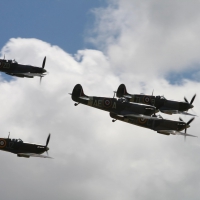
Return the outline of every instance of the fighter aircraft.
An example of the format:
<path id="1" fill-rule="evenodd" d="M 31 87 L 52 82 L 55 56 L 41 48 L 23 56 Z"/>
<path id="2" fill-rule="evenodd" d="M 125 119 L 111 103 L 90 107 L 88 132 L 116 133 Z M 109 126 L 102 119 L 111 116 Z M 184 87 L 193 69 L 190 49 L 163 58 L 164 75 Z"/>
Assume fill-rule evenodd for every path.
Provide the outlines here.
<path id="1" fill-rule="evenodd" d="M 75 103 L 75 107 L 76 106 L 80 103 L 83 104 L 93 107 L 122 116 L 128 116 L 141 117 L 146 119 L 150 119 L 152 114 L 155 113 L 155 107 L 153 106 L 138 104 L 128 102 L 126 98 L 123 98 L 117 99 L 113 97 L 113 98 L 102 97 L 88 96 L 84 94 L 82 86 L 78 83 L 74 88 L 72 94 L 72 100 L 79 103 L 77 103 Z"/>
<path id="2" fill-rule="evenodd" d="M 162 117 L 155 119 L 154 118 L 150 119 L 138 118 L 134 117 L 120 116 L 113 113 L 110 113 L 110 117 L 115 119 L 112 120 L 112 122 L 115 122 L 117 120 L 118 120 L 132 124 L 146 128 L 156 131 L 161 134 L 168 135 L 172 134 L 173 135 L 183 135 L 186 139 L 186 136 L 198 137 L 197 136 L 191 135 L 186 133 L 188 128 L 190 127 L 190 123 L 194 120 L 194 118 L 190 119 L 186 124 L 180 117 L 179 120 L 181 121 L 175 121 L 164 119 Z M 185 130 L 185 132 L 179 132 L 183 130 Z"/>
<path id="3" fill-rule="evenodd" d="M 46 151 L 48 155 L 48 152 L 49 148 L 47 147 L 50 139 L 50 133 L 47 139 L 45 147 L 44 145 L 37 144 L 25 143 L 20 139 L 10 139 L 9 137 L 10 133 L 8 136 L 8 138 L 0 138 L 0 150 L 6 151 L 9 152 L 16 154 L 17 154 L 18 157 L 23 157 L 27 158 L 32 157 L 51 158 L 51 157 L 43 155 L 40 155 Z"/>
<path id="4" fill-rule="evenodd" d="M 183 102 L 168 100 L 163 96 L 159 96 L 140 94 L 129 94 L 126 89 L 126 85 L 122 84 L 118 87 L 116 94 L 117 97 L 122 97 L 126 98 L 131 102 L 140 103 L 144 104 L 151 105 L 155 106 L 157 111 L 156 112 L 160 111 L 161 112 L 172 115 L 173 114 L 182 114 L 196 116 L 187 112 L 187 111 L 195 106 L 192 105 L 195 99 L 196 95 L 197 94 L 194 95 L 189 103 L 187 99 L 184 97 L 185 102 Z"/>
<path id="5" fill-rule="evenodd" d="M 42 77 L 45 76 L 47 71 L 44 69 L 46 60 L 46 57 L 45 57 L 42 64 L 42 67 L 37 67 L 29 65 L 25 65 L 19 64 L 14 60 L 12 60 L 0 59 L 0 71 L 4 72 L 9 75 L 14 76 L 20 77 L 22 78 L 26 77 L 27 78 L 33 78 L 35 76 L 39 76 L 41 82 Z"/>

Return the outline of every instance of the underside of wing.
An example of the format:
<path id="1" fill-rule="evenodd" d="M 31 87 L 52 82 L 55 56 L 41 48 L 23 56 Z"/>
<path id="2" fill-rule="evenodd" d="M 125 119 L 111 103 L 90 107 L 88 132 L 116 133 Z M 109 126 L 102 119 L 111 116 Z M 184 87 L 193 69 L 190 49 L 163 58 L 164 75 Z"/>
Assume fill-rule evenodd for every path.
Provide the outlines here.
<path id="1" fill-rule="evenodd" d="M 185 136 L 198 137 L 190 134 L 188 134 L 186 132 L 186 134 L 182 132 L 177 131 L 173 130 L 157 130 L 157 132 L 163 134 L 168 135 L 172 134 L 173 135 L 180 135 Z"/>
<path id="2" fill-rule="evenodd" d="M 193 116 L 197 116 L 183 111 L 168 109 L 164 108 L 164 109 L 161 108 L 159 109 L 161 113 L 162 111 L 163 113 L 172 115 L 173 114 L 181 114 Z"/>
<path id="3" fill-rule="evenodd" d="M 33 73 L 30 72 L 26 73 L 19 73 L 26 76 L 31 76 L 29 77 L 33 76 L 37 76 L 42 77 L 46 75 L 47 74 L 37 73 Z"/>
<path id="4" fill-rule="evenodd" d="M 27 157 L 27 158 L 31 157 L 35 157 L 46 158 L 53 158 L 51 157 L 39 154 L 31 153 L 18 153 L 18 155 L 17 153 L 18 157 Z"/>
<path id="5" fill-rule="evenodd" d="M 14 72 L 10 73 L 6 73 L 6 74 L 14 76 L 23 77 L 23 76 L 33 78 L 31 77 L 37 76 L 42 77 L 46 75 L 46 74 L 37 73 L 25 72 L 27 73 L 19 72 Z"/>
<path id="6" fill-rule="evenodd" d="M 138 118 L 149 119 L 160 120 L 160 118 L 156 117 L 149 116 L 140 114 L 126 114 L 128 115 L 124 115 L 122 116 L 130 117 L 134 117 Z"/>
<path id="7" fill-rule="evenodd" d="M 156 117 L 149 116 L 147 115 L 139 114 L 131 112 L 125 111 L 123 111 L 119 113 L 114 113 L 118 115 L 118 116 L 131 117 L 129 118 L 134 117 L 138 118 L 149 119 L 160 120 L 160 118 Z"/>

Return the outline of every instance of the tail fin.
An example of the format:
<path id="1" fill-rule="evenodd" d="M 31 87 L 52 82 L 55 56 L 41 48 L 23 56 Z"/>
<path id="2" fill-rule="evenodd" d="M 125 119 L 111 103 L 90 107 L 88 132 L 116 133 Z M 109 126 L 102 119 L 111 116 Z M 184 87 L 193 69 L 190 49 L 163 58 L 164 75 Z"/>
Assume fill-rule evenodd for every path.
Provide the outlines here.
<path id="1" fill-rule="evenodd" d="M 72 92 L 72 99 L 77 102 L 84 103 L 85 101 L 83 100 L 89 100 L 89 97 L 85 95 L 82 87 L 80 84 L 77 84 L 74 88 Z"/>
<path id="2" fill-rule="evenodd" d="M 131 99 L 131 95 L 127 92 L 126 87 L 124 84 L 122 84 L 118 87 L 116 95 L 118 96 L 116 97 L 125 97 L 128 96 L 126 97 L 130 96 Z"/>

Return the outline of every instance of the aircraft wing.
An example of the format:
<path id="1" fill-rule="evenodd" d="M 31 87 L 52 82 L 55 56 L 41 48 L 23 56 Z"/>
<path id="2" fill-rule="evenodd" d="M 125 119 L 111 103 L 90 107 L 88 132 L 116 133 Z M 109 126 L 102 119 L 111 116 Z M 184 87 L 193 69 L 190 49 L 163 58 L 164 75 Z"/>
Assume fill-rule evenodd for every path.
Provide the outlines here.
<path id="1" fill-rule="evenodd" d="M 125 111 L 123 111 L 119 113 L 114 113 L 120 116 L 129 117 L 134 117 L 138 118 L 149 119 L 160 120 L 160 118 L 156 117 L 154 117 L 146 115 L 136 113 Z"/>
<path id="2" fill-rule="evenodd" d="M 160 118 L 156 117 L 149 116 L 140 114 L 126 114 L 122 116 L 130 117 L 134 117 L 138 118 L 149 119 L 160 120 Z"/>
<path id="3" fill-rule="evenodd" d="M 53 158 L 51 157 L 39 154 L 33 153 L 18 153 L 19 156 L 29 157 L 27 156 L 31 157 L 35 157 L 48 158 Z"/>
<path id="4" fill-rule="evenodd" d="M 28 72 L 30 73 L 14 73 L 17 74 L 21 74 L 27 76 L 37 76 L 42 77 L 46 75 L 47 74 L 37 73 L 32 73 Z"/>
<path id="5" fill-rule="evenodd" d="M 42 77 L 46 75 L 47 74 L 35 73 L 29 73 L 31 72 L 27 73 L 18 72 L 15 72 L 11 73 L 7 73 L 5 74 L 17 76 L 20 75 L 22 75 L 31 77 L 36 76 Z"/>
<path id="6" fill-rule="evenodd" d="M 186 134 L 182 132 L 177 131 L 173 130 L 157 130 L 158 133 L 166 134 L 179 135 L 185 136 L 198 137 L 190 134 L 188 134 L 186 132 Z"/>
<path id="7" fill-rule="evenodd" d="M 171 114 L 169 115 L 174 114 L 181 114 L 193 116 L 197 116 L 183 111 L 175 110 L 163 108 L 158 109 L 161 111 L 159 112 L 162 112 L 166 114 Z"/>

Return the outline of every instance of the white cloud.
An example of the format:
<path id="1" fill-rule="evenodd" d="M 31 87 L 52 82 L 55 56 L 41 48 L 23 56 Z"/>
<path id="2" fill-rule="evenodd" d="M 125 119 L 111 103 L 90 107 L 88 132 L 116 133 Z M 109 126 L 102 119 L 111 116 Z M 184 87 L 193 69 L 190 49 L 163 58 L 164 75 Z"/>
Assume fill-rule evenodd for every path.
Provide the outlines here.
<path id="1" fill-rule="evenodd" d="M 170 85 L 168 81 L 163 78 L 166 73 L 171 72 L 176 66 L 178 71 L 182 71 L 190 63 L 199 63 L 197 55 L 198 42 L 194 44 L 195 36 L 189 41 L 185 51 L 181 45 L 188 34 L 187 30 L 182 34 L 183 39 L 179 38 L 181 30 L 187 29 L 181 14 L 192 8 L 192 3 L 178 9 L 178 3 L 171 7 L 166 1 L 159 5 L 153 1 L 125 1 L 114 2 L 105 10 L 96 11 L 100 20 L 97 24 L 97 44 L 101 41 L 104 47 L 102 51 L 86 49 L 77 51 L 76 55 L 70 55 L 59 48 L 37 39 L 12 38 L 3 48 L 1 52 L 2 56 L 6 51 L 6 58 L 15 59 L 20 63 L 42 66 L 43 57 L 47 56 L 46 68 L 50 73 L 43 78 L 41 86 L 38 78 L 30 79 L 23 79 L 17 78 L 10 82 L 1 81 L 0 90 L 1 113 L 0 117 L 1 137 L 6 137 L 9 130 L 14 138 L 20 137 L 25 141 L 45 144 L 48 133 L 52 132 L 49 154 L 56 159 L 50 160 L 17 158 L 16 156 L 5 152 L 1 152 L 2 186 L 0 191 L 4 199 L 21 199 L 25 198 L 34 199 L 137 199 L 169 199 L 195 199 L 199 198 L 199 167 L 200 161 L 198 153 L 200 147 L 198 138 L 188 138 L 184 144 L 184 138 L 180 136 L 165 136 L 149 130 L 120 122 L 112 123 L 108 113 L 82 105 L 74 107 L 74 103 L 69 95 L 75 84 L 81 83 L 86 94 L 97 96 L 113 96 L 113 92 L 121 82 L 126 83 L 129 93 L 151 93 L 153 88 L 156 95 L 164 95 L 169 99 L 182 100 L 184 95 L 190 100 L 194 93 L 198 92 L 200 83 L 185 79 L 182 85 Z M 198 126 L 198 116 L 187 133 L 199 135 Z M 194 110 L 198 115 L 199 105 L 199 94 L 197 93 Z M 194 11 L 195 16 L 190 16 L 186 24 L 199 17 Z M 178 116 L 162 115 L 169 119 L 178 119 Z M 193 34 L 195 24 L 189 29 Z M 190 118 L 182 116 L 186 122 Z M 175 20 L 168 20 L 170 15 Z M 172 43 L 178 39 L 178 44 Z M 167 33 L 171 28 L 172 34 Z M 166 8 L 171 14 L 167 14 Z"/>
<path id="2" fill-rule="evenodd" d="M 199 6 L 199 1 L 194 1 L 190 2 L 186 1 L 162 1 L 158 2 L 153 0 L 149 1 L 127 0 L 116 0 L 111 2 L 109 7 L 105 9 L 99 9 L 93 10 L 97 17 L 97 24 L 95 31 L 98 33 L 96 38 L 92 37 L 90 41 L 93 41 L 97 47 L 101 47 L 106 51 L 112 65 L 116 71 L 120 71 L 121 76 L 128 71 L 132 74 L 133 79 L 139 76 L 143 79 L 147 77 L 153 79 L 159 75 L 161 76 L 172 71 L 181 73 L 180 72 L 194 64 L 200 64 L 199 53 L 200 48 L 199 39 L 200 30 L 198 25 L 200 20 L 200 15 L 197 10 Z"/>

